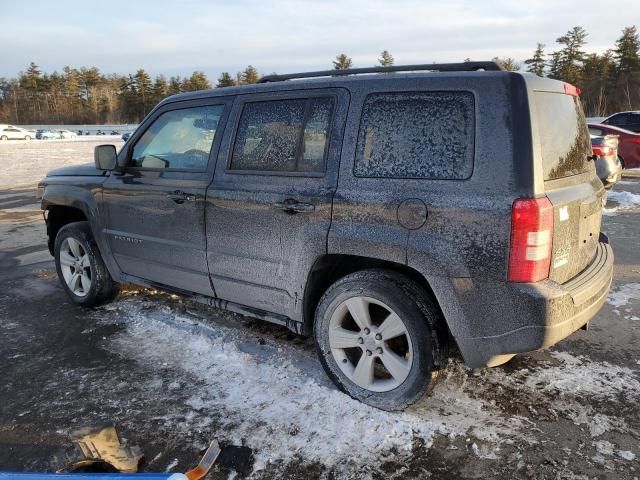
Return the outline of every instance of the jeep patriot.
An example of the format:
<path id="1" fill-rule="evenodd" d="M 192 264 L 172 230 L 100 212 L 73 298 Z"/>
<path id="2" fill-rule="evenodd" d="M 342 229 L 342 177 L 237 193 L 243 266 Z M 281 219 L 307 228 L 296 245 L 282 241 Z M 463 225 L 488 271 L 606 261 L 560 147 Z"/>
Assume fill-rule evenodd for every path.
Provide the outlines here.
<path id="1" fill-rule="evenodd" d="M 118 153 L 113 145 L 96 146 L 94 164 L 52 170 L 38 186 L 46 221 L 49 245 L 62 286 L 75 304 L 90 307 L 113 300 L 121 281 L 171 291 L 217 307 L 284 325 L 298 334 L 314 336 L 319 358 L 330 379 L 352 397 L 384 410 L 401 410 L 430 392 L 454 347 L 470 367 L 499 366 L 515 354 L 548 347 L 586 325 L 602 306 L 612 281 L 613 255 L 606 236 L 600 232 L 604 190 L 590 157 L 589 133 L 575 86 L 525 73 L 506 72 L 490 61 L 459 64 L 387 67 L 269 76 L 257 84 L 180 94 L 165 99 L 153 109 Z"/>

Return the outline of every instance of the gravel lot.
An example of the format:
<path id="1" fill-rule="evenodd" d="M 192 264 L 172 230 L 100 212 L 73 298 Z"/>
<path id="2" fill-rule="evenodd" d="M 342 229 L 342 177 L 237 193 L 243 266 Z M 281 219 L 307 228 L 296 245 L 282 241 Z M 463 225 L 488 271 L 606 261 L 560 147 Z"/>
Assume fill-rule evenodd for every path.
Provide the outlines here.
<path id="1" fill-rule="evenodd" d="M 92 161 L 93 145 L 117 140 L 104 138 L 45 142 L 6 142 L 0 146 L 0 470 L 53 470 L 65 465 L 72 456 L 71 432 L 84 425 L 115 424 L 129 443 L 141 446 L 146 458 L 142 471 L 183 471 L 196 461 L 209 440 L 216 437 L 225 449 L 210 478 L 501 478 L 632 479 L 640 477 L 640 183 L 639 177 L 626 177 L 611 194 L 602 226 L 612 241 L 616 256 L 616 274 L 610 298 L 587 331 L 580 331 L 551 350 L 519 356 L 503 367 L 472 371 L 454 358 L 433 396 L 403 413 L 391 414 L 367 407 L 338 392 L 321 371 L 310 340 L 299 338 L 279 327 L 201 306 L 164 293 L 128 287 L 114 304 L 95 310 L 84 310 L 69 304 L 59 284 L 46 245 L 44 223 L 34 196 L 34 185 L 49 168 Z"/>

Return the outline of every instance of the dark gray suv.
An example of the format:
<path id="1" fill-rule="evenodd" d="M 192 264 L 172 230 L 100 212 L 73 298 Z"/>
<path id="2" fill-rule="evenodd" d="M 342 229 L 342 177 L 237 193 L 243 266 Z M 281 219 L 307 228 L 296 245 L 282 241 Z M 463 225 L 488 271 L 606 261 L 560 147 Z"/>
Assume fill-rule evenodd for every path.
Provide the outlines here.
<path id="1" fill-rule="evenodd" d="M 349 70 L 266 77 L 261 84 L 182 94 L 165 99 L 150 113 L 118 154 L 111 144 L 96 147 L 95 164 L 51 171 L 39 187 L 52 252 L 62 284 L 70 297 L 78 305 L 92 306 L 112 300 L 124 281 L 184 294 L 209 305 L 279 323 L 302 335 L 314 335 L 320 360 L 329 376 L 350 396 L 385 410 L 403 409 L 431 390 L 454 345 L 470 367 L 497 366 L 518 353 L 547 347 L 587 324 L 604 302 L 612 279 L 613 253 L 600 229 L 604 189 L 595 172 L 587 128 L 575 87 L 557 81 L 502 70 L 490 61 L 469 63 Z"/>

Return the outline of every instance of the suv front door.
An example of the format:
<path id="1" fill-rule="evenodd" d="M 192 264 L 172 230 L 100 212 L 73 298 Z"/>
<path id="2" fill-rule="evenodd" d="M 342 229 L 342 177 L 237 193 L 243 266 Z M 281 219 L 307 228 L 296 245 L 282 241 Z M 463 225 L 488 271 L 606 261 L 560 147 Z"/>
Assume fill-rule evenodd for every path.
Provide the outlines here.
<path id="1" fill-rule="evenodd" d="M 344 89 L 323 89 L 238 96 L 232 111 L 230 124 L 236 128 L 226 136 L 216 166 L 214 180 L 207 192 L 207 242 L 209 267 L 217 296 L 223 299 L 297 319 L 302 319 L 302 300 L 307 276 L 314 261 L 326 252 L 326 243 L 331 220 L 332 199 L 335 192 L 344 123 L 350 94 Z"/>
<path id="2" fill-rule="evenodd" d="M 184 291 L 214 296 L 209 276 L 206 259 L 205 198 L 206 189 L 213 175 L 213 163 L 224 127 L 226 112 L 232 100 L 209 99 L 205 101 L 172 103 L 157 110 L 136 133 L 119 157 L 126 165 L 123 174 L 112 174 L 104 184 L 103 199 L 106 211 L 106 234 L 115 260 L 123 274 Z"/>

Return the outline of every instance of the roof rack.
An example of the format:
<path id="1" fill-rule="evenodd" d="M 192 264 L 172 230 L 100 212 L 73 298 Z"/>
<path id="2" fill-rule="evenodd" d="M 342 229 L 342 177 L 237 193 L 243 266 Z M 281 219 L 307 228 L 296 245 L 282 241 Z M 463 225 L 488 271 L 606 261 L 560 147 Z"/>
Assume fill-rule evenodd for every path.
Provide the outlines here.
<path id="1" fill-rule="evenodd" d="M 426 64 L 380 67 L 371 67 L 335 70 L 337 69 L 329 70 L 287 74 L 278 74 L 268 75 L 261 78 L 257 83 L 266 83 L 305 78 L 345 76 L 352 75 L 374 73 L 405 72 L 418 71 L 455 72 L 462 71 L 502 71 L 504 70 L 498 63 L 491 61 L 468 61 L 470 62 L 458 63 Z"/>

